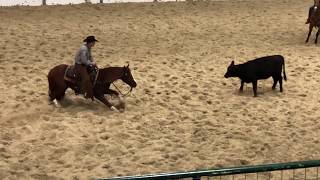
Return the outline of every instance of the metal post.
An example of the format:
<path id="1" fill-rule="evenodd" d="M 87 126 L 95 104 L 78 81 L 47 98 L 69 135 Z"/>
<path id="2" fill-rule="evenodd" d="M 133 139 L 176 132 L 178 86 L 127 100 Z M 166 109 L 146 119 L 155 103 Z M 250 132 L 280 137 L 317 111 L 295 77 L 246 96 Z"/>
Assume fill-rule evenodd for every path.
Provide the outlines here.
<path id="1" fill-rule="evenodd" d="M 269 172 L 269 180 L 271 179 L 271 172 Z"/>
<path id="2" fill-rule="evenodd" d="M 46 5 L 46 0 L 42 0 L 42 5 Z"/>
<path id="3" fill-rule="evenodd" d="M 295 170 L 293 170 L 293 180 L 295 180 Z"/>
<path id="4" fill-rule="evenodd" d="M 103 0 L 100 0 L 100 3 L 103 3 Z"/>
<path id="5" fill-rule="evenodd" d="M 307 175 L 307 171 L 305 167 L 305 176 L 304 180 L 306 180 L 306 175 L 307 177 L 306 173 Z"/>

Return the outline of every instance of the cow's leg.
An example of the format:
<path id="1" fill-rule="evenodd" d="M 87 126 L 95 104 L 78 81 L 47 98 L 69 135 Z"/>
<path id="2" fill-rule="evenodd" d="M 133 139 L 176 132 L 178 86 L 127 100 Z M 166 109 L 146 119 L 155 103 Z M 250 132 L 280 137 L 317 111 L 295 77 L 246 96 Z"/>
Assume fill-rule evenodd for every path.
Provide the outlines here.
<path id="1" fill-rule="evenodd" d="M 119 110 L 110 103 L 104 96 L 105 95 L 102 95 L 98 94 L 100 95 L 95 95 L 95 99 L 96 98 L 103 103 L 109 108 L 114 111 L 120 112 L 119 111 Z"/>
<path id="2" fill-rule="evenodd" d="M 318 28 L 318 30 L 316 34 L 315 44 L 317 44 L 317 40 L 319 35 L 320 28 Z"/>
<path id="3" fill-rule="evenodd" d="M 274 76 L 272 76 L 274 82 L 273 83 L 272 89 L 274 90 L 276 87 L 276 83 L 277 85 L 278 78 L 277 78 Z"/>
<path id="4" fill-rule="evenodd" d="M 252 83 L 253 87 L 254 97 L 257 97 L 257 80 L 254 80 Z"/>
<path id="5" fill-rule="evenodd" d="M 282 82 L 282 78 L 281 74 L 279 80 L 280 88 L 280 92 L 283 92 L 283 88 L 282 84 L 283 80 Z"/>
<path id="6" fill-rule="evenodd" d="M 241 85 L 239 91 L 239 92 L 243 92 L 244 81 L 242 79 L 241 81 Z"/>
<path id="7" fill-rule="evenodd" d="M 309 38 L 311 34 L 313 26 L 310 24 L 309 27 L 309 32 L 307 38 L 305 42 L 306 44 L 309 40 Z"/>

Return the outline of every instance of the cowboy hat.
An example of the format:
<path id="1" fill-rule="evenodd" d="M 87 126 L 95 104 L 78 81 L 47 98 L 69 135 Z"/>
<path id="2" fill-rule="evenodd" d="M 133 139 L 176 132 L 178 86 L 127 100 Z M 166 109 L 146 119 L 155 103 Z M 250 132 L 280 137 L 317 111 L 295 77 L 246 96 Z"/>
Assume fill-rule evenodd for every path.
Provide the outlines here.
<path id="1" fill-rule="evenodd" d="M 96 37 L 94 36 L 88 36 L 87 38 L 82 41 L 84 42 L 88 42 L 86 43 L 93 42 L 100 42 L 94 38 Z"/>

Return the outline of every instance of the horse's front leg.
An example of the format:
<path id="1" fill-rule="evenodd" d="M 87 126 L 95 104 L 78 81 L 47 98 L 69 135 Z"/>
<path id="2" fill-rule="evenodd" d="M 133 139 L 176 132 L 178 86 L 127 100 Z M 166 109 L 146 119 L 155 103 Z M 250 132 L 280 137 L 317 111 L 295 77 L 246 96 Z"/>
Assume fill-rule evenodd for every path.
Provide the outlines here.
<path id="1" fill-rule="evenodd" d="M 125 106 L 125 101 L 124 97 L 119 94 L 120 93 L 111 89 L 107 89 L 106 92 L 106 94 L 115 95 L 119 100 L 120 104 L 122 104 L 122 106 Z"/>
<path id="2" fill-rule="evenodd" d="M 99 95 L 95 94 L 95 98 L 96 98 L 103 103 L 109 108 L 113 111 L 121 112 L 117 109 L 117 108 L 112 105 L 104 96 L 103 94 L 97 94 Z"/>
<path id="3" fill-rule="evenodd" d="M 118 97 L 119 95 L 120 94 L 116 91 L 111 89 L 106 89 L 105 94 L 107 94 L 114 95 Z"/>
<path id="4" fill-rule="evenodd" d="M 309 40 L 309 38 L 311 34 L 313 27 L 310 23 L 309 28 L 309 32 L 307 38 L 305 42 L 306 44 Z"/>

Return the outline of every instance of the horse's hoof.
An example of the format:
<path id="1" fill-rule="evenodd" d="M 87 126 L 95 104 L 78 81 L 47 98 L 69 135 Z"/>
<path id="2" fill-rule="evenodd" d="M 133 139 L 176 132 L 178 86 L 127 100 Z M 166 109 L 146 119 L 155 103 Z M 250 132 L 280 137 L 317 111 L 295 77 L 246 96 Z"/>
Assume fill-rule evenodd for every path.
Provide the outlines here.
<path id="1" fill-rule="evenodd" d="M 55 99 L 53 101 L 54 105 L 58 108 L 61 108 L 61 106 L 59 102 Z"/>
<path id="2" fill-rule="evenodd" d="M 116 107 L 112 106 L 109 108 L 113 111 L 120 112 Z"/>
<path id="3" fill-rule="evenodd" d="M 119 99 L 120 104 L 121 103 L 125 103 L 125 97 L 119 96 L 118 95 Z"/>
<path id="4" fill-rule="evenodd" d="M 48 103 L 49 105 L 53 103 L 53 99 L 52 101 L 50 97 L 48 97 Z"/>

